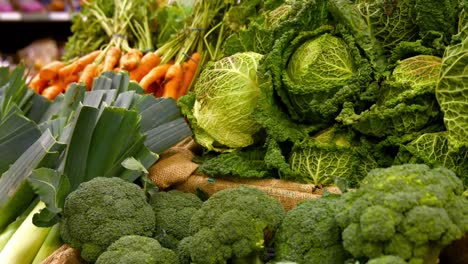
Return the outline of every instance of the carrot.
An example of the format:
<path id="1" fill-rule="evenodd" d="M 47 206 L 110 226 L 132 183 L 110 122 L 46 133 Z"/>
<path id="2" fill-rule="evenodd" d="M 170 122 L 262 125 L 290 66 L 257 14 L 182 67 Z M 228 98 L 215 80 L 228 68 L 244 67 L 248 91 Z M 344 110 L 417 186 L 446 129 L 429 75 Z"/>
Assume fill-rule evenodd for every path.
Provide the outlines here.
<path id="1" fill-rule="evenodd" d="M 130 71 L 136 68 L 141 59 L 143 55 L 142 54 L 139 50 L 135 49 L 132 49 L 121 57 L 119 65 L 122 69 Z"/>
<path id="2" fill-rule="evenodd" d="M 67 91 L 68 88 L 71 83 L 74 83 L 79 81 L 79 76 L 77 75 L 70 75 L 66 77 L 64 81 L 63 79 L 64 87 L 64 91 Z"/>
<path id="3" fill-rule="evenodd" d="M 201 57 L 200 53 L 194 53 L 189 59 L 188 61 L 184 62 L 182 66 L 184 71 L 184 74 L 182 82 L 181 87 L 177 95 L 177 99 L 178 98 L 186 94 L 194 77 Z"/>
<path id="4" fill-rule="evenodd" d="M 65 66 L 59 70 L 59 78 L 64 79 L 66 76 L 76 74 L 83 70 L 84 70 L 85 67 L 91 63 L 98 57 L 101 52 L 102 51 L 98 50 L 92 52 Z"/>
<path id="5" fill-rule="evenodd" d="M 120 48 L 116 47 L 112 47 L 107 51 L 106 56 L 104 61 L 103 70 L 101 71 L 112 71 L 119 61 L 120 60 L 121 52 Z"/>
<path id="6" fill-rule="evenodd" d="M 155 67 L 160 63 L 161 59 L 156 53 L 150 52 L 146 54 L 142 57 L 142 58 L 139 65 L 135 69 L 130 72 L 130 79 L 136 81 L 136 82 L 140 82 L 144 76 L 145 76 Z"/>
<path id="7" fill-rule="evenodd" d="M 70 75 L 66 77 L 63 81 L 65 83 L 78 82 L 79 80 L 79 75 L 77 74 L 73 74 L 75 75 Z"/>
<path id="8" fill-rule="evenodd" d="M 58 72 L 62 67 L 63 69 L 64 65 L 62 62 L 58 61 L 54 61 L 44 66 L 39 72 L 40 78 L 44 80 L 49 80 L 49 81 L 54 79 L 58 76 Z"/>
<path id="9" fill-rule="evenodd" d="M 179 64 L 173 64 L 175 65 L 171 65 L 167 71 L 165 78 L 164 91 L 162 97 L 167 97 L 165 98 L 171 97 L 177 100 L 177 96 L 179 92 L 182 82 L 183 77 L 183 73 L 182 66 Z"/>
<path id="10" fill-rule="evenodd" d="M 46 88 L 49 82 L 50 81 L 46 80 L 40 78 L 40 74 L 37 74 L 31 81 L 29 84 L 29 87 L 33 89 L 36 93 L 40 94 L 44 88 Z"/>
<path id="11" fill-rule="evenodd" d="M 86 86 L 86 90 L 91 90 L 92 84 L 95 76 L 96 77 L 97 76 L 99 72 L 98 71 L 97 65 L 93 63 L 91 63 L 87 65 L 83 71 L 79 79 L 79 82 L 84 83 Z"/>
<path id="12" fill-rule="evenodd" d="M 146 90 L 147 90 L 150 85 L 157 82 L 161 82 L 163 81 L 166 74 L 171 65 L 167 64 L 162 64 L 164 65 L 159 65 L 153 68 L 148 74 L 143 77 L 139 83 L 142 88 Z"/>
<path id="13" fill-rule="evenodd" d="M 63 92 L 64 88 L 63 83 L 62 83 L 59 81 L 53 83 L 51 83 L 53 84 L 43 90 L 41 94 L 44 97 L 50 100 L 54 100 L 56 97 L 58 95 Z"/>

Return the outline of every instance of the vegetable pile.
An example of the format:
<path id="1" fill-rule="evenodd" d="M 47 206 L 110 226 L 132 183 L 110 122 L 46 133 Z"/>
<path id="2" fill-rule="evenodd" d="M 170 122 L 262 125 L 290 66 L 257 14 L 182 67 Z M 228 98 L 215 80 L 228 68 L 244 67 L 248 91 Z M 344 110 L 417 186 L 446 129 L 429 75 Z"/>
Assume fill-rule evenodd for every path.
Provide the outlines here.
<path id="1" fill-rule="evenodd" d="M 3 263 L 40 263 L 63 243 L 70 245 L 89 263 L 220 264 L 303 263 L 307 264 L 386 263 L 436 264 L 444 261 L 442 251 L 468 234 L 468 112 L 467 108 L 468 22 L 468 4 L 466 0 L 295 0 L 245 0 L 199 0 L 190 4 L 119 0 L 113 1 L 89 0 L 73 19 L 72 36 L 67 44 L 64 62 L 56 61 L 46 66 L 27 85 L 23 66 L 11 71 L 0 67 L 0 258 Z M 199 188 L 196 194 L 160 189 L 147 178 L 149 167 L 156 163 L 161 154 L 191 135 L 202 148 L 193 161 L 201 163 L 198 172 L 213 177 L 275 178 L 312 184 L 317 188 L 336 184 L 343 194 L 330 194 L 325 191 L 320 199 L 302 201 L 288 213 L 277 199 L 254 187 L 240 186 L 220 191 L 209 197 Z"/>
<path id="2" fill-rule="evenodd" d="M 8 263 L 39 263 L 61 245 L 60 235 L 57 231 L 58 225 L 64 215 L 65 198 L 82 183 L 97 177 L 118 177 L 128 182 L 138 181 L 143 188 L 148 185 L 146 175 L 148 168 L 158 159 L 158 155 L 185 138 L 190 136 L 191 132 L 173 99 L 156 98 L 151 95 L 143 95 L 144 90 L 138 85 L 129 81 L 129 76 L 123 73 L 107 72 L 96 78 L 91 91 L 87 91 L 84 85 L 72 84 L 64 95 L 60 95 L 52 102 L 35 93 L 27 87 L 24 78 L 24 68 L 17 68 L 10 74 L 7 69 L 2 68 L 1 121 L 2 141 L 0 145 L 1 153 L 7 157 L 2 164 L 0 182 L 0 227 L 3 239 L 0 259 Z M 152 234 L 154 222 L 151 206 L 147 206 L 150 210 L 143 213 L 147 217 L 153 217 L 153 224 L 149 224 Z M 77 248 L 81 242 L 73 242 Z M 141 199 L 146 203 L 144 194 Z"/>
<path id="3" fill-rule="evenodd" d="M 196 160 L 201 163 L 199 171 L 213 177 L 237 177 L 280 178 L 323 186 L 340 183 L 356 188 L 371 169 L 410 163 L 423 163 L 433 167 L 445 167 L 454 171 L 464 182 L 468 182 L 465 110 L 466 98 L 464 91 L 467 81 L 465 76 L 467 61 L 467 36 L 466 1 L 389 1 L 311 0 L 307 1 L 267 1 L 248 18 L 244 26 L 232 31 L 222 46 L 222 58 L 208 64 L 194 84 L 194 91 L 179 99 L 179 104 L 190 122 L 195 140 L 207 150 Z"/>

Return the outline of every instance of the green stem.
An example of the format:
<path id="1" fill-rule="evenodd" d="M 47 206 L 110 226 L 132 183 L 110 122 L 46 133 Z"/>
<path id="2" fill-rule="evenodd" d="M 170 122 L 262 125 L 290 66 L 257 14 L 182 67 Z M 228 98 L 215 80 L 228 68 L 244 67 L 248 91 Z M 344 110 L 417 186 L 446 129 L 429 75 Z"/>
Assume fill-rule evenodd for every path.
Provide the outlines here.
<path id="1" fill-rule="evenodd" d="M 0 251 L 2 251 L 5 246 L 10 239 L 24 221 L 37 204 L 39 200 L 35 199 L 30 205 L 20 216 L 18 216 L 14 222 L 10 223 L 0 235 Z"/>
<path id="2" fill-rule="evenodd" d="M 61 241 L 59 224 L 55 224 L 51 229 L 48 234 L 44 242 L 33 261 L 32 264 L 39 264 L 48 257 L 60 247 L 62 246 L 63 242 Z"/>
<path id="3" fill-rule="evenodd" d="M 38 213 L 42 209 L 46 207 L 44 203 L 41 200 L 30 213 L 11 238 L 0 253 L 0 258 L 3 263 L 28 264 L 32 262 L 43 243 L 51 227 L 43 228 L 35 226 L 32 221 L 34 214 Z"/>

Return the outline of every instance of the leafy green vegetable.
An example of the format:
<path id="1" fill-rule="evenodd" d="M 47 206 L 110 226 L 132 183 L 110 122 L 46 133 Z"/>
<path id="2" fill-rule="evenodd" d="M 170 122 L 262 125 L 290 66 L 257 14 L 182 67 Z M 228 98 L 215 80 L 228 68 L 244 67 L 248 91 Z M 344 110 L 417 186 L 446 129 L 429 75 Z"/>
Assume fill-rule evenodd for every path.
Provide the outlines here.
<path id="1" fill-rule="evenodd" d="M 275 176 L 274 172 L 270 170 L 264 160 L 266 149 L 254 146 L 251 148 L 246 148 L 228 153 L 224 153 L 202 161 L 204 162 L 200 166 L 197 171 L 204 174 L 219 177 L 227 176 L 227 177 L 256 178 L 266 178 Z"/>
<path id="2" fill-rule="evenodd" d="M 192 105 L 187 106 L 190 112 L 186 112 L 195 135 L 195 140 L 200 144 L 208 149 L 222 152 L 248 146 L 254 143 L 254 134 L 259 131 L 260 127 L 253 119 L 252 117 L 259 95 L 264 92 L 266 93 L 269 91 L 261 91 L 258 85 L 256 71 L 262 55 L 251 52 L 246 53 L 239 53 L 229 57 L 224 58 L 209 65 L 205 69 L 201 74 L 195 84 L 195 99 Z"/>
<path id="3" fill-rule="evenodd" d="M 292 170 L 296 172 L 299 177 L 296 180 L 308 182 L 318 185 L 329 185 L 339 178 L 346 180 L 353 187 L 372 169 L 378 166 L 375 161 L 369 154 L 365 145 L 361 144 L 354 139 L 354 135 L 345 130 L 340 131 L 339 129 L 333 127 L 319 133 L 311 139 L 306 139 L 301 142 L 296 142 L 289 157 L 289 163 Z"/>
<path id="4" fill-rule="evenodd" d="M 396 158 L 395 164 L 414 163 L 423 163 L 433 167 L 442 167 L 447 168 L 453 171 L 463 180 L 465 184 L 468 184 L 468 149 L 464 147 L 454 150 L 450 147 L 447 132 L 432 133 L 427 133 L 420 136 L 406 145 L 400 147 L 400 150 Z"/>
<path id="5" fill-rule="evenodd" d="M 441 65 L 441 59 L 435 56 L 419 55 L 400 61 L 393 71 L 391 77 L 381 86 L 376 103 L 358 115 L 356 115 L 352 103 L 345 103 L 345 107 L 336 120 L 344 124 L 351 125 L 358 131 L 366 135 L 381 137 L 389 135 L 400 135 L 409 133 L 419 131 L 427 125 L 440 120 L 440 114 L 439 107 L 435 98 L 435 88 Z"/>
<path id="6" fill-rule="evenodd" d="M 267 55 L 264 62 L 272 77 L 273 86 L 288 110 L 290 117 L 296 121 L 314 124 L 330 124 L 334 119 L 341 109 L 343 103 L 358 99 L 359 93 L 365 90 L 372 80 L 371 75 L 372 71 L 369 64 L 360 54 L 351 36 L 341 28 L 335 28 L 328 26 L 323 26 L 313 31 L 303 31 L 299 33 L 290 32 L 285 34 L 275 44 L 273 51 Z"/>
<path id="7" fill-rule="evenodd" d="M 18 158 L 2 176 L 0 180 L 0 229 L 2 229 L 24 210 L 25 210 L 32 201 L 34 197 L 34 193 L 29 186 L 26 180 L 35 168 L 42 166 L 46 167 L 59 158 L 58 154 L 62 151 L 65 146 L 61 143 L 57 142 L 50 132 L 48 130 Z"/>
<path id="8" fill-rule="evenodd" d="M 468 108 L 466 107 L 468 83 L 467 69 L 468 61 L 468 36 L 459 43 L 451 46 L 447 48 L 442 59 L 442 66 L 436 90 L 437 100 L 444 115 L 444 122 L 448 131 L 449 145 L 455 150 L 459 148 L 468 146 L 466 138 L 468 137 Z"/>

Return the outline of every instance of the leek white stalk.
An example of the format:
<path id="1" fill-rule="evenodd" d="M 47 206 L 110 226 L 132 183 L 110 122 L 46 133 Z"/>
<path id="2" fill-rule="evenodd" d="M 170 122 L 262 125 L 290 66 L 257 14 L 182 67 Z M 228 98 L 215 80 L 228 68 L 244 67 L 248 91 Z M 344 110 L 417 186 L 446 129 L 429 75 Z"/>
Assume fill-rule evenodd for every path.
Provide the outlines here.
<path id="1" fill-rule="evenodd" d="M 33 261 L 32 264 L 39 264 L 48 257 L 61 246 L 62 246 L 63 243 L 60 237 L 60 233 L 59 224 L 55 224 L 50 230 L 44 242 Z"/>
<path id="2" fill-rule="evenodd" d="M 32 221 L 33 215 L 37 213 L 42 209 L 46 206 L 41 200 L 31 212 L 8 242 L 0 253 L 0 260 L 4 263 L 26 264 L 30 264 L 33 260 L 44 242 L 51 228 L 50 227 L 44 228 L 35 226 Z"/>

